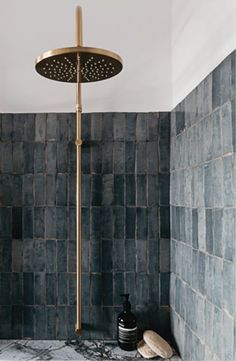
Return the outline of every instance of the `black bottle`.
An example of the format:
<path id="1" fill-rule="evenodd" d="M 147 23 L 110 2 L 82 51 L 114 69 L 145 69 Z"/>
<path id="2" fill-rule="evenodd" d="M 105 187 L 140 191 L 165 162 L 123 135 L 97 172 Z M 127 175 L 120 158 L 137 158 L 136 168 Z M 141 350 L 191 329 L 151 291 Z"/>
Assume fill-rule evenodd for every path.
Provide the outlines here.
<path id="1" fill-rule="evenodd" d="M 137 339 L 137 320 L 135 316 L 131 311 L 131 305 L 129 301 L 129 294 L 121 294 L 120 296 L 125 298 L 123 304 L 123 312 L 122 312 L 118 315 L 117 322 L 117 330 L 118 344 L 121 349 L 129 351 L 134 350 L 136 349 Z"/>

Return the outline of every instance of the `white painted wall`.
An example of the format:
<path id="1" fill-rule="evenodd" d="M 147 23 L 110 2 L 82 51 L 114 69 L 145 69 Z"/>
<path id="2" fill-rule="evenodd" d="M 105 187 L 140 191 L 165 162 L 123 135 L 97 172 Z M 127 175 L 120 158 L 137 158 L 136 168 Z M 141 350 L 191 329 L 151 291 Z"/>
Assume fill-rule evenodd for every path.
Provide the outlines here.
<path id="1" fill-rule="evenodd" d="M 193 89 L 228 55 L 236 48 L 236 0 L 172 0 L 172 76 L 173 98 L 173 108 Z"/>
<path id="2" fill-rule="evenodd" d="M 132 111 L 139 112 L 170 110 L 179 102 L 232 51 L 236 48 L 236 0 L 64 0 L 0 0 L 0 112 L 66 112 L 75 110 L 75 85 L 50 81 L 40 76 L 35 72 L 34 65 L 35 58 L 44 51 L 61 47 L 71 46 L 75 45 L 75 6 L 82 5 L 83 12 L 84 45 L 99 47 L 112 50 L 120 54 L 124 62 L 124 69 L 118 76 L 105 81 L 83 85 L 82 98 L 84 112 Z"/>
<path id="3" fill-rule="evenodd" d="M 124 69 L 118 76 L 105 81 L 83 85 L 82 94 L 83 112 L 131 111 L 140 112 L 170 109 L 172 104 L 171 91 L 171 20 L 170 16 L 171 8 L 171 0 L 76 0 L 0 0 L 0 112 L 60 112 L 75 111 L 75 86 L 48 80 L 38 75 L 34 69 L 35 58 L 43 52 L 52 49 L 75 45 L 75 7 L 81 4 L 83 12 L 84 45 L 105 48 L 118 53 L 123 58 Z"/>

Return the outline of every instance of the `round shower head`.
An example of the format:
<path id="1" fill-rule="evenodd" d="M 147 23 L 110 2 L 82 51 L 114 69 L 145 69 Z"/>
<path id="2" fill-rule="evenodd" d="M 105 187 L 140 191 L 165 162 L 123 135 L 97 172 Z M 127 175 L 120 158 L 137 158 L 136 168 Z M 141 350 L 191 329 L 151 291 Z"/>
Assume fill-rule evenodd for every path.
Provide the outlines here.
<path id="1" fill-rule="evenodd" d="M 52 80 L 73 83 L 79 83 L 94 82 L 110 78 L 118 74 L 122 69 L 122 60 L 119 55 L 107 50 L 96 48 L 79 46 L 75 47 L 63 48 L 50 51 L 44 53 L 36 59 L 36 63 L 35 67 L 37 72 L 41 75 Z"/>

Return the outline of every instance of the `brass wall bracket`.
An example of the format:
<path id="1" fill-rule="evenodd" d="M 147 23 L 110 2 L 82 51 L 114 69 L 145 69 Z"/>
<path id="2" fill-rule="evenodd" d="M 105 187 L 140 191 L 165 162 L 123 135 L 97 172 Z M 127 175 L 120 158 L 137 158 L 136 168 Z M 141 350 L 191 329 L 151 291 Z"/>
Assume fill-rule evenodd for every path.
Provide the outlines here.
<path id="1" fill-rule="evenodd" d="M 81 141 L 83 140 L 79 139 L 75 141 L 75 145 L 77 146 L 81 146 L 83 142 Z"/>

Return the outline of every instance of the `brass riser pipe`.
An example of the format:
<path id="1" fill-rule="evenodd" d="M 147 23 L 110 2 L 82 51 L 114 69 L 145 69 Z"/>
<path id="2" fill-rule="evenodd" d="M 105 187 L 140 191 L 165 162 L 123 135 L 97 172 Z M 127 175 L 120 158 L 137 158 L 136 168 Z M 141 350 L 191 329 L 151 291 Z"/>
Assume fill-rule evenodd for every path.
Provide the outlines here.
<path id="1" fill-rule="evenodd" d="M 81 279 L 82 267 L 81 263 L 82 257 L 82 237 L 81 226 L 82 222 L 81 215 L 81 148 L 82 144 L 81 133 L 81 122 L 82 112 L 81 95 L 80 72 L 80 59 L 78 55 L 77 72 L 76 97 L 76 270 L 77 274 L 76 281 L 76 323 L 75 330 L 78 336 L 80 335 L 82 330 L 81 317 Z M 82 10 L 79 6 L 76 9 L 76 34 L 77 46 L 82 46 Z"/>
<path id="2" fill-rule="evenodd" d="M 76 264 L 76 269 L 77 275 L 76 279 L 77 287 L 76 285 L 77 290 L 76 293 L 77 297 L 76 306 L 76 325 L 75 330 L 77 334 L 81 334 L 81 275 L 82 269 L 81 265 L 82 253 L 82 245 L 81 222 L 81 164 L 81 147 L 82 143 L 81 136 L 81 115 L 82 115 L 80 98 L 81 98 L 81 88 L 80 84 L 77 84 L 77 95 L 76 118 L 76 164 L 77 162 L 76 169 Z"/>

